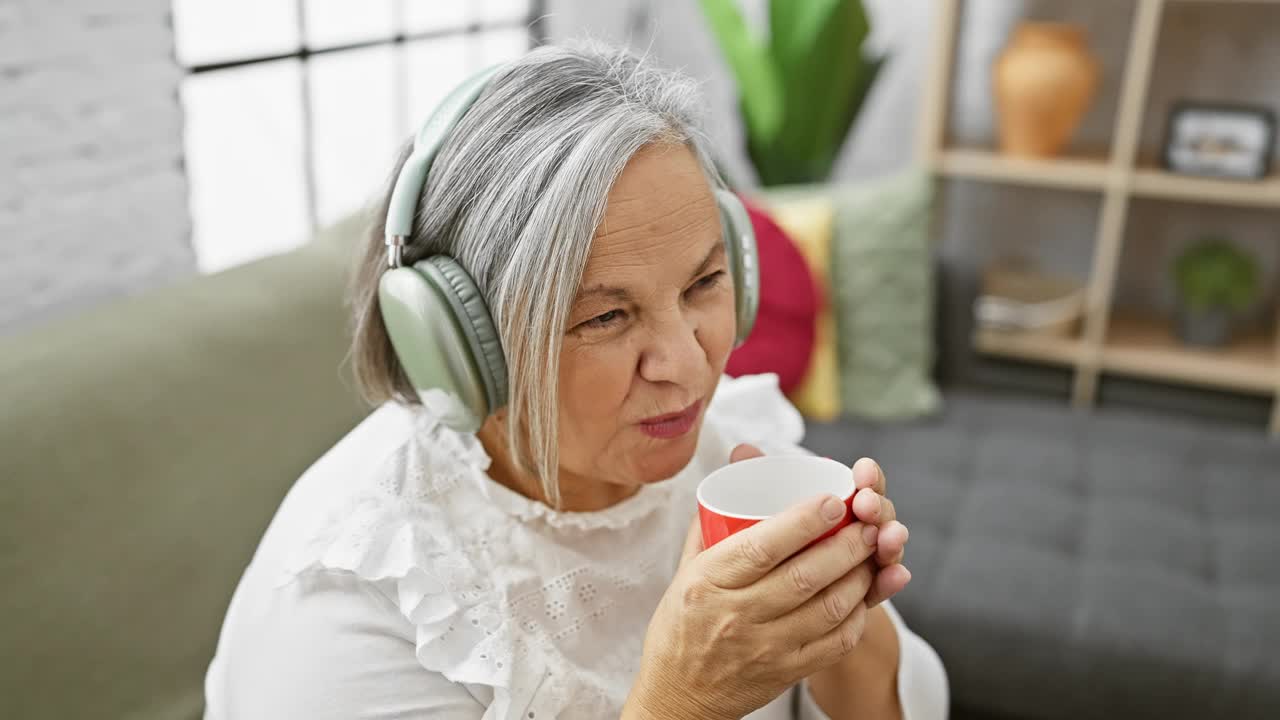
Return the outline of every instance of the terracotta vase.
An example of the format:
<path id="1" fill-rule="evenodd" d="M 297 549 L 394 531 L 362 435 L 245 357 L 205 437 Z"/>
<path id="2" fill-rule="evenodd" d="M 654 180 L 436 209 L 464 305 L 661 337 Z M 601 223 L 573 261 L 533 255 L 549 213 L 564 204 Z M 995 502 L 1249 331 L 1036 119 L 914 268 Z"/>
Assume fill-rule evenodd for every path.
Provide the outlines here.
<path id="1" fill-rule="evenodd" d="M 1056 155 L 1066 146 L 1086 113 L 1096 91 L 1099 75 L 1099 64 L 1086 47 L 1084 30 L 1080 26 L 1062 23 L 1025 22 L 1020 25 L 993 67 L 993 82 L 998 112 L 1000 148 L 1010 154 L 1043 157 Z"/>

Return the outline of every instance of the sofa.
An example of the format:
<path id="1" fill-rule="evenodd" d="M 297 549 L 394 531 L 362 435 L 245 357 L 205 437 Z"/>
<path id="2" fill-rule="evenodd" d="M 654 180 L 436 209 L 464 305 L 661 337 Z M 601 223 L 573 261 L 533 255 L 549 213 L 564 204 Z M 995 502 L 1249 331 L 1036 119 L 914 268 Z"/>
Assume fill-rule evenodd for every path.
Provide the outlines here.
<path id="1" fill-rule="evenodd" d="M 295 478 L 366 413 L 343 370 L 346 346 L 342 289 L 357 218 L 296 251 L 143 295 L 0 341 L 0 649 L 0 718 L 200 718 L 204 677 L 229 597 L 269 518 Z M 888 427 L 846 420 L 812 425 L 807 444 L 816 451 L 845 461 L 872 454 L 888 468 L 890 492 L 913 533 L 906 560 L 916 579 L 894 602 L 910 624 L 937 648 L 948 668 L 956 718 L 1276 718 L 1280 710 L 1280 446 L 1228 427 L 1114 411 L 1081 417 L 1061 405 L 950 389 L 941 416 Z"/>
<path id="2" fill-rule="evenodd" d="M 914 581 L 893 601 L 909 624 L 937 649 L 949 673 L 954 718 L 1025 718 L 1030 720 L 1280 718 L 1280 447 L 1255 428 L 1113 408 L 1082 415 L 1062 403 L 952 387 L 941 416 L 907 425 L 881 426 L 847 421 L 809 426 L 807 445 L 844 462 L 870 454 L 886 467 L 889 492 L 912 534 L 905 557 Z"/>
<path id="3" fill-rule="evenodd" d="M 74 718 L 199 719 L 203 708 L 203 679 L 230 595 L 278 503 L 299 474 L 363 417 L 364 409 L 340 369 L 347 351 L 341 298 L 353 226 L 338 227 L 300 250 L 126 300 L 0 342 L 0 638 L 0 718 L 68 720 Z"/>

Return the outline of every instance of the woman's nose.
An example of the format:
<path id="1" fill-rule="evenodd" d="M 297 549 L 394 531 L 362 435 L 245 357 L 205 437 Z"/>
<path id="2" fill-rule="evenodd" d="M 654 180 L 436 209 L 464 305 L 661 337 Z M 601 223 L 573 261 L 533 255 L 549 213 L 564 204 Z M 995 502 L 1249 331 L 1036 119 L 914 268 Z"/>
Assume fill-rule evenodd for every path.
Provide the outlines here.
<path id="1" fill-rule="evenodd" d="M 673 313 L 653 324 L 647 346 L 641 354 L 639 369 L 640 376 L 650 382 L 667 382 L 682 383 L 697 379 L 707 357 L 699 340 L 697 322 L 684 313 Z"/>

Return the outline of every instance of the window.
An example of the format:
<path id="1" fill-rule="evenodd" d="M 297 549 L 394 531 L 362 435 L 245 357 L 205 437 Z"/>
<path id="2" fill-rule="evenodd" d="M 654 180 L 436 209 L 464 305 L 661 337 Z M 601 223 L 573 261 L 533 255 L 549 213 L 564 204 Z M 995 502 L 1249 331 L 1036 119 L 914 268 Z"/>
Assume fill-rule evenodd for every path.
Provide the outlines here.
<path id="1" fill-rule="evenodd" d="M 517 57 L 538 41 L 544 2 L 532 0 L 172 0 L 176 57 L 187 71 L 180 90 L 186 121 L 184 144 L 193 222 L 192 239 L 201 271 L 213 272 L 302 245 L 315 231 L 363 208 L 385 184 L 399 147 L 442 97 L 463 78 L 489 64 Z"/>

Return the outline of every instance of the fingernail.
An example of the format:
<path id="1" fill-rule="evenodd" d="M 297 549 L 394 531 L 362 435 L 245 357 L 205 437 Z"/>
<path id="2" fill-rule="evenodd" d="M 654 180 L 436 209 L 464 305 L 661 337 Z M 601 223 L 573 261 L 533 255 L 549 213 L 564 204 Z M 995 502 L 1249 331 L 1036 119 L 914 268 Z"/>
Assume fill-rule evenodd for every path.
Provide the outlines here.
<path id="1" fill-rule="evenodd" d="M 833 523 L 843 518 L 846 510 L 844 504 L 834 497 L 829 497 L 822 503 L 821 510 L 823 516 L 829 523 Z"/>
<path id="2" fill-rule="evenodd" d="M 865 477 L 865 473 L 861 473 L 856 470 L 861 465 L 862 465 L 869 461 L 869 458 L 861 458 L 854 463 L 853 467 L 855 471 L 855 476 L 859 476 L 858 479 Z"/>
<path id="3" fill-rule="evenodd" d="M 878 528 L 874 525 L 867 525 L 863 527 L 862 533 L 865 543 L 869 546 L 875 545 L 878 538 Z"/>
<path id="4" fill-rule="evenodd" d="M 906 572 L 906 583 L 910 582 L 912 578 L 912 575 L 910 571 L 904 567 L 904 571 Z"/>

